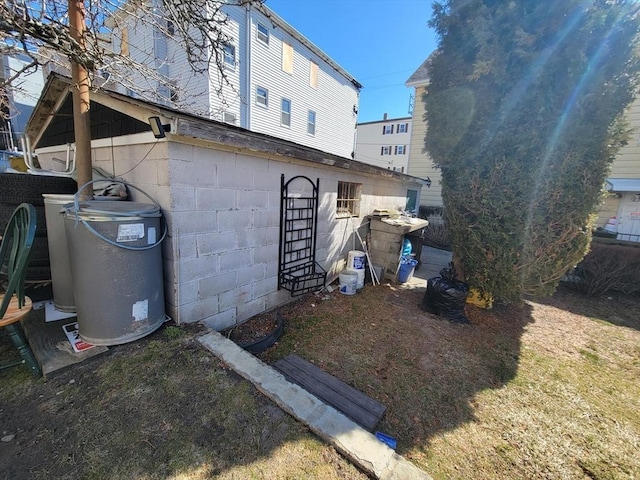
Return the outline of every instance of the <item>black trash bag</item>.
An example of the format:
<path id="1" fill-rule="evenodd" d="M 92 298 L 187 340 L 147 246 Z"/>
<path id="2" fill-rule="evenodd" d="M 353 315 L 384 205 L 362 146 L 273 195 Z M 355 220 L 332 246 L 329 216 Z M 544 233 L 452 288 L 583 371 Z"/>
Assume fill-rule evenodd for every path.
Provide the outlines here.
<path id="1" fill-rule="evenodd" d="M 452 268 L 445 268 L 440 271 L 440 276 L 432 278 L 427 281 L 427 286 L 423 300 L 420 306 L 424 311 L 444 317 L 453 322 L 458 323 L 470 323 L 464 313 L 464 309 L 469 288 L 467 284 L 461 281 L 455 279 L 455 270 Z"/>

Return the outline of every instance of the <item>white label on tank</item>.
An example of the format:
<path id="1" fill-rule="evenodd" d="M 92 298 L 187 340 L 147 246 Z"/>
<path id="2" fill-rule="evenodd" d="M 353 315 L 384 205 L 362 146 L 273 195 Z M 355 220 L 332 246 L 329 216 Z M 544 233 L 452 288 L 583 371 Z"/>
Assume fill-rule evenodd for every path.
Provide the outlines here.
<path id="1" fill-rule="evenodd" d="M 144 230 L 144 226 L 143 222 L 138 224 L 122 224 L 118 226 L 117 242 L 131 242 L 143 238 L 145 234 Z"/>
<path id="2" fill-rule="evenodd" d="M 146 300 L 139 301 L 133 304 L 132 310 L 132 314 L 134 321 L 140 321 L 144 320 L 148 318 L 148 299 L 144 299 Z"/>
<path id="3" fill-rule="evenodd" d="M 149 227 L 147 232 L 148 238 L 147 244 L 150 245 L 155 244 L 156 242 L 156 231 L 155 227 Z"/>

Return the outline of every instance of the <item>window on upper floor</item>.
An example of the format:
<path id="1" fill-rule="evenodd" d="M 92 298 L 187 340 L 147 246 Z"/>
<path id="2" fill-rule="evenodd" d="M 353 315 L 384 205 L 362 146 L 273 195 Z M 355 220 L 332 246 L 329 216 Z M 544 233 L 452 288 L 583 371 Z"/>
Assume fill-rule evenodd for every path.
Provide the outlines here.
<path id="1" fill-rule="evenodd" d="M 293 46 L 283 41 L 282 46 L 282 70 L 286 73 L 293 74 Z"/>
<path id="2" fill-rule="evenodd" d="M 315 135 L 316 129 L 316 112 L 309 109 L 308 114 L 307 129 L 307 133 L 311 135 Z"/>
<path id="3" fill-rule="evenodd" d="M 393 134 L 394 128 L 394 126 L 392 125 L 383 125 L 383 129 L 382 134 L 384 135 L 389 134 Z"/>
<path id="4" fill-rule="evenodd" d="M 235 68 L 236 60 L 236 50 L 235 46 L 229 43 L 225 43 L 223 49 L 224 61 L 225 67 Z"/>
<path id="5" fill-rule="evenodd" d="M 392 148 L 390 147 L 392 146 L 382 146 L 381 149 L 381 155 L 391 155 Z"/>
<path id="6" fill-rule="evenodd" d="M 395 155 L 404 155 L 406 152 L 406 145 L 396 145 L 395 148 Z"/>
<path id="7" fill-rule="evenodd" d="M 122 56 L 128 56 L 130 55 L 129 46 L 129 41 L 128 28 L 124 27 L 121 32 L 120 45 L 120 52 Z"/>
<path id="8" fill-rule="evenodd" d="M 284 98 L 282 98 L 281 105 L 281 125 L 289 127 L 291 126 L 291 100 Z"/>
<path id="9" fill-rule="evenodd" d="M 310 68 L 309 73 L 309 84 L 311 88 L 317 89 L 318 87 L 318 64 L 312 61 L 310 61 L 309 68 Z"/>
<path id="10" fill-rule="evenodd" d="M 171 102 L 175 103 L 179 102 L 179 93 L 177 84 L 177 80 L 171 80 L 169 86 L 169 91 L 170 95 L 169 96 Z"/>
<path id="11" fill-rule="evenodd" d="M 258 23 L 257 26 L 257 39 L 266 44 L 267 46 L 269 43 L 269 36 L 270 36 L 268 27 L 267 27 L 262 24 Z"/>
<path id="12" fill-rule="evenodd" d="M 336 209 L 336 216 L 339 218 L 346 218 L 355 216 L 359 216 L 362 185 L 363 184 L 346 182 L 338 182 L 337 200 Z"/>
<path id="13" fill-rule="evenodd" d="M 223 121 L 226 123 L 235 125 L 237 121 L 237 118 L 235 114 L 227 112 L 224 112 L 223 115 Z"/>
<path id="14" fill-rule="evenodd" d="M 404 133 L 408 132 L 408 123 L 402 123 L 397 125 L 397 133 Z"/>
<path id="15" fill-rule="evenodd" d="M 256 104 L 268 108 L 268 90 L 264 88 L 258 86 L 257 88 L 256 86 Z"/>

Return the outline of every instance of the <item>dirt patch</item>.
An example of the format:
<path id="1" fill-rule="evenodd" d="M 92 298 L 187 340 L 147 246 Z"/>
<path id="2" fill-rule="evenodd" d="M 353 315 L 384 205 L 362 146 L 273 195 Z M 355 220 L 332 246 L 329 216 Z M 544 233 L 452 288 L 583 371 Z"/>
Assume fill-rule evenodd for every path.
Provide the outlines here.
<path id="1" fill-rule="evenodd" d="M 220 333 L 240 345 L 248 345 L 263 339 L 275 332 L 278 326 L 278 311 L 275 309 L 253 317 L 241 324 Z"/>

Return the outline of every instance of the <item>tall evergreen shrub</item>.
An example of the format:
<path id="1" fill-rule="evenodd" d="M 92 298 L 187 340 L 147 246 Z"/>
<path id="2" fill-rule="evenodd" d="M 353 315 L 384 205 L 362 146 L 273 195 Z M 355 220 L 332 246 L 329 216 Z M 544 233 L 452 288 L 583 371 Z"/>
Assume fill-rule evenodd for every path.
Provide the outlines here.
<path id="1" fill-rule="evenodd" d="M 551 294 L 566 271 L 579 262 L 589 248 L 593 218 L 611 162 L 629 133 L 622 114 L 638 90 L 639 61 L 637 47 L 640 4 L 633 0 L 450 0 L 435 4 L 431 23 L 439 37 L 439 46 L 429 61 L 429 84 L 424 97 L 428 130 L 424 144 L 435 165 L 441 169 L 444 204 L 458 271 L 462 271 L 467 282 L 485 294 L 508 301 L 520 301 L 523 294 Z"/>

